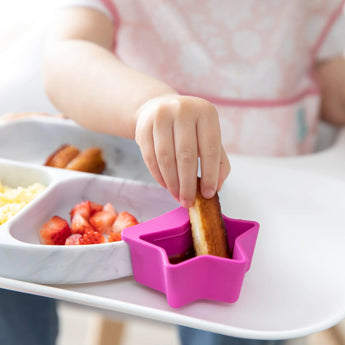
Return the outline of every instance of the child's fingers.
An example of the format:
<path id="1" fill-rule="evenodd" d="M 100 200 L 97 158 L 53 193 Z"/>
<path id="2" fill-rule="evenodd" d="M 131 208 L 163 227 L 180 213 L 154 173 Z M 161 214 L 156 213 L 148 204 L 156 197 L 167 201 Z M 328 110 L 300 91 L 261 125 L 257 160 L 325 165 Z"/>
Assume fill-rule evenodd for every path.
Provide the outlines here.
<path id="1" fill-rule="evenodd" d="M 221 155 L 219 169 L 219 175 L 217 189 L 218 192 L 221 188 L 225 180 L 229 174 L 231 170 L 231 168 L 229 160 L 227 155 L 225 152 L 223 147 L 222 146 Z"/>
<path id="2" fill-rule="evenodd" d="M 222 148 L 219 122 L 216 108 L 207 101 L 192 97 L 187 97 L 175 95 L 175 98 L 158 98 L 145 104 L 141 109 L 137 120 L 136 135 L 136 140 L 141 149 L 144 161 L 153 176 L 162 186 L 166 187 L 175 198 L 180 201 L 181 205 L 187 208 L 192 206 L 195 198 L 198 166 L 198 155 L 200 156 L 201 170 L 201 191 L 206 198 L 211 198 L 221 186 L 230 171 L 230 166 L 226 155 Z"/>
<path id="3" fill-rule="evenodd" d="M 145 125 L 147 126 L 142 125 L 137 130 L 136 137 L 136 141 L 140 148 L 142 155 L 144 161 L 147 167 L 151 174 L 161 186 L 165 188 L 167 187 L 163 178 L 160 171 L 156 158 L 154 146 L 154 142 L 152 134 L 152 125 Z"/>
<path id="4" fill-rule="evenodd" d="M 208 116 L 204 116 L 199 119 L 198 126 L 198 142 L 200 159 L 201 173 L 201 192 L 205 198 L 209 198 L 213 197 L 217 190 L 219 177 L 219 172 L 222 146 L 221 145 L 221 140 L 220 131 L 217 112 L 213 113 L 209 113 Z"/>
<path id="5" fill-rule="evenodd" d="M 156 159 L 160 173 L 167 187 L 167 188 L 176 200 L 179 200 L 179 183 L 176 164 L 174 145 L 173 124 L 169 117 L 165 119 L 159 119 L 154 122 L 153 128 L 154 148 Z"/>
<path id="6" fill-rule="evenodd" d="M 187 208 L 191 207 L 194 201 L 196 192 L 196 182 L 198 166 L 198 148 L 196 134 L 196 126 L 194 118 L 190 116 L 179 116 L 175 122 L 174 127 L 174 141 L 176 154 L 177 170 L 179 182 L 179 188 L 180 202 L 183 207 Z"/>

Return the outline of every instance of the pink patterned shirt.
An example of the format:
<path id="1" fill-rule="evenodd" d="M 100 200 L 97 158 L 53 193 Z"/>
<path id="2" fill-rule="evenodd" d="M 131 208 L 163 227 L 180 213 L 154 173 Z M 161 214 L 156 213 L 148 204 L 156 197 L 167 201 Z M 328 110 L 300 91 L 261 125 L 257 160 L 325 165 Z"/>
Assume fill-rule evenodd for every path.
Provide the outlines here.
<path id="1" fill-rule="evenodd" d="M 227 153 L 282 156 L 313 152 L 319 118 L 320 97 L 317 83 L 313 75 L 313 65 L 318 60 L 341 55 L 345 47 L 345 21 L 342 12 L 344 0 L 242 0 L 214 0 L 210 1 L 184 0 L 68 0 L 69 4 L 93 7 L 102 11 L 112 18 L 116 27 L 116 34 L 114 38 L 114 53 L 127 65 L 166 82 L 181 93 L 202 97 L 212 102 L 218 109 L 222 132 L 222 140 Z"/>

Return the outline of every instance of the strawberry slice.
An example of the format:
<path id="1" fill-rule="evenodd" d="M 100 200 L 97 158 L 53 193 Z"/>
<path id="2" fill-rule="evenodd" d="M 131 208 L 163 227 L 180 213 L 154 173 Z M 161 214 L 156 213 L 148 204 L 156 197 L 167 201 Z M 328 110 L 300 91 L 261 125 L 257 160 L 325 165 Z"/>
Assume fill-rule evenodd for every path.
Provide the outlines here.
<path id="1" fill-rule="evenodd" d="M 122 239 L 121 233 L 114 233 L 114 232 L 110 234 L 108 238 L 108 242 L 114 242 L 121 241 Z"/>
<path id="2" fill-rule="evenodd" d="M 131 214 L 128 212 L 124 211 L 119 213 L 112 227 L 111 231 L 117 233 L 115 232 L 120 233 L 123 229 L 139 224 L 139 223 L 135 217 Z"/>
<path id="3" fill-rule="evenodd" d="M 116 217 L 118 213 L 115 209 L 111 203 L 106 203 L 103 207 L 103 211 L 108 212 L 115 215 L 115 217 Z"/>
<path id="4" fill-rule="evenodd" d="M 90 217 L 91 209 L 91 202 L 89 201 L 83 201 L 78 204 L 77 204 L 71 209 L 70 214 L 70 219 L 72 220 L 74 216 L 74 215 L 78 214 L 82 216 L 86 219 L 87 219 Z"/>
<path id="5" fill-rule="evenodd" d="M 71 224 L 71 232 L 74 233 L 84 234 L 87 231 L 94 231 L 93 227 L 90 224 L 83 216 L 78 213 L 75 213 L 72 219 Z"/>
<path id="6" fill-rule="evenodd" d="M 91 244 L 95 244 L 104 243 L 105 240 L 103 235 L 97 231 L 91 230 L 93 231 L 89 230 L 83 234 L 82 240 L 84 245 Z"/>
<path id="7" fill-rule="evenodd" d="M 96 214 L 95 213 L 103 210 L 103 205 L 101 204 L 96 203 L 92 201 L 90 201 L 90 215 Z"/>
<path id="8" fill-rule="evenodd" d="M 91 225 L 94 229 L 95 230 L 101 233 L 109 233 L 111 230 L 116 217 L 115 213 L 108 212 L 104 211 L 101 211 L 94 214 L 90 217 L 89 221 Z"/>
<path id="9" fill-rule="evenodd" d="M 66 245 L 81 245 L 83 244 L 83 240 L 82 237 L 84 236 L 78 233 L 76 233 L 71 235 L 66 239 L 65 244 Z"/>
<path id="10" fill-rule="evenodd" d="M 50 220 L 43 225 L 39 232 L 40 238 L 41 243 L 49 245 L 64 245 L 66 240 L 71 234 L 71 230 L 67 221 L 57 216 L 53 216 Z"/>

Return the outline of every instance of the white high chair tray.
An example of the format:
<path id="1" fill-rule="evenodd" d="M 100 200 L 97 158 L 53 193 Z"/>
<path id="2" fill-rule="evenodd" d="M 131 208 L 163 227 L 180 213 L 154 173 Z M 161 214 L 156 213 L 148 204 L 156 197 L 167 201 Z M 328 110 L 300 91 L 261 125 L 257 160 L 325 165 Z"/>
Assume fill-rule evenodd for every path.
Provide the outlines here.
<path id="1" fill-rule="evenodd" d="M 0 287 L 13 290 L 46 296 L 103 309 L 171 323 L 178 324 L 238 337 L 264 339 L 280 339 L 304 336 L 324 329 L 336 324 L 345 317 L 345 216 L 344 212 L 345 182 L 338 169 L 345 150 L 341 151 L 339 145 L 326 152 L 296 159 L 276 160 L 231 156 L 232 171 L 220 194 L 223 214 L 232 217 L 258 221 L 261 225 L 251 268 L 246 275 L 239 300 L 233 304 L 199 301 L 178 309 L 169 307 L 163 294 L 136 283 L 132 277 L 95 283 L 60 285 L 45 285 L 0 277 Z M 31 121 L 18 121 L 22 125 L 43 128 L 57 125 L 45 120 Z M 333 175 L 327 169 L 318 173 L 308 171 L 308 167 L 324 166 L 329 163 L 337 165 Z M 17 150 L 17 157 L 11 157 L 7 150 L 7 159 L 20 160 Z M 0 138 L 8 132 L 0 128 Z M 122 161 L 122 172 L 127 168 Z M 65 126 L 63 122 L 57 126 Z M 84 130 L 75 128 L 86 134 Z M 20 141 L 26 138 L 18 137 Z M 143 175 L 147 176 L 144 168 Z"/>

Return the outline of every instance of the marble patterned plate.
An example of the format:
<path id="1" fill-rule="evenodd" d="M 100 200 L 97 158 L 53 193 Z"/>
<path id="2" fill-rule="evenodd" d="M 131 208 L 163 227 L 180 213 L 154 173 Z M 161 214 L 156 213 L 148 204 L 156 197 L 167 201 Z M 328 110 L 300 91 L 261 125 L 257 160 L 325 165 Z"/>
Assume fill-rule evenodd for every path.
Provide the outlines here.
<path id="1" fill-rule="evenodd" d="M 149 182 L 148 173 L 144 168 L 135 147 L 124 140 L 92 133 L 66 121 L 36 120 L 21 120 L 0 126 L 0 178 L 3 184 L 12 187 L 27 186 L 37 181 L 46 187 L 45 191 L 28 204 L 15 216 L 0 227 L 0 276 L 24 281 L 47 284 L 64 284 L 97 282 L 133 275 L 128 247 L 123 241 L 83 246 L 57 246 L 43 245 L 39 243 L 39 228 L 55 214 L 69 220 L 69 212 L 75 204 L 84 200 L 91 200 L 103 204 L 110 201 L 118 211 L 125 210 L 132 213 L 141 221 L 145 221 L 178 207 L 178 205 L 166 190 Z M 104 150 L 108 167 L 104 175 L 97 175 L 46 167 L 41 164 L 53 150 L 64 142 L 84 148 L 96 145 Z M 133 180 L 140 177 L 142 181 Z"/>

